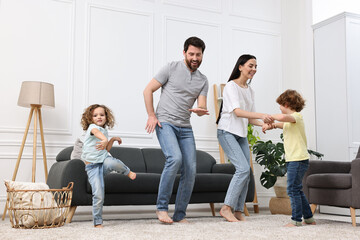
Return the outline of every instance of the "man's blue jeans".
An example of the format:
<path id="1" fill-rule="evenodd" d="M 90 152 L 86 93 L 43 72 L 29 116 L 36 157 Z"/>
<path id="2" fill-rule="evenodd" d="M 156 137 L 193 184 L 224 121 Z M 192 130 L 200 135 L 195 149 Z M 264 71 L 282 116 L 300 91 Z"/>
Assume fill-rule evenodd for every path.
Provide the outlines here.
<path id="1" fill-rule="evenodd" d="M 227 156 L 235 167 L 236 170 L 229 185 L 225 199 L 224 204 L 229 206 L 236 211 L 240 211 L 243 212 L 248 189 L 248 185 L 250 180 L 250 154 L 248 141 L 246 137 L 242 137 L 238 136 L 226 131 L 218 129 L 217 131 L 217 135 L 219 142 Z"/>
<path id="2" fill-rule="evenodd" d="M 159 142 L 166 159 L 164 168 L 161 176 L 158 193 L 157 204 L 157 211 L 168 211 L 168 205 L 173 191 L 173 187 L 178 170 L 180 169 L 180 178 L 175 205 L 175 211 L 173 217 L 173 221 L 179 221 L 185 218 L 187 206 L 190 200 L 195 180 L 196 170 L 196 152 L 195 141 L 192 128 L 188 128 L 178 127 L 166 122 L 161 122 L 162 127 L 156 126 L 156 131 Z"/>
<path id="3" fill-rule="evenodd" d="M 287 192 L 290 198 L 291 205 L 292 211 L 292 215 L 291 219 L 297 223 L 301 223 L 303 216 L 305 220 L 313 217 L 310 207 L 305 195 L 302 190 L 302 180 L 308 168 L 309 164 L 309 160 L 303 160 L 301 161 L 292 161 L 286 163 L 287 171 Z"/>
<path id="4" fill-rule="evenodd" d="M 129 175 L 130 170 L 123 162 L 118 159 L 108 156 L 103 163 L 92 163 L 85 165 L 85 169 L 87 173 L 89 182 L 91 186 L 92 190 L 93 204 L 93 217 L 94 225 L 99 225 L 103 223 L 102 217 L 102 213 L 103 205 L 105 197 L 105 191 L 104 176 L 109 173 L 113 171 L 126 175 Z"/>

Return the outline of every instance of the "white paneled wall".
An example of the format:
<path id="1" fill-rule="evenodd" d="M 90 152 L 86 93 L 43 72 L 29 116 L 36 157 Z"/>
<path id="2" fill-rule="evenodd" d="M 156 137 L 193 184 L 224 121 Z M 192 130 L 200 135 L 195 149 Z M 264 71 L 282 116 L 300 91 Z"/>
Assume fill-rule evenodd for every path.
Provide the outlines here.
<path id="1" fill-rule="evenodd" d="M 155 134 L 148 135 L 144 129 L 147 118 L 142 93 L 143 89 L 154 75 L 166 62 L 183 59 L 183 44 L 186 38 L 194 35 L 203 39 L 207 45 L 200 70 L 209 78 L 208 107 L 211 115 L 199 118 L 195 114 L 191 119 L 198 149 L 205 150 L 219 160 L 218 146 L 214 113 L 212 85 L 226 82 L 238 57 L 245 53 L 254 54 L 258 59 L 258 72 L 252 83 L 256 93 L 256 106 L 258 111 L 271 113 L 279 111 L 274 99 L 283 91 L 282 46 L 282 13 L 283 1 L 278 0 L 132 0 L 0 0 L 0 108 L 3 114 L 0 120 L 0 179 L 11 179 L 30 109 L 17 106 L 17 99 L 22 81 L 44 81 L 54 84 L 56 107 L 52 109 L 42 109 L 49 169 L 54 161 L 57 153 L 66 146 L 70 146 L 81 133 L 80 119 L 82 112 L 89 104 L 100 103 L 109 106 L 114 112 L 117 124 L 110 134 L 120 136 L 123 140 L 123 145 L 133 147 L 159 147 Z M 17 180 L 31 181 L 32 139 L 32 131 L 30 131 L 20 166 Z M 272 191 L 265 190 L 259 184 L 260 168 L 255 164 L 258 196 L 267 206 L 268 197 L 273 195 Z M 37 181 L 44 181 L 44 175 L 40 140 L 38 138 Z M 6 194 L 4 186 L 0 183 L 0 199 L 3 206 Z M 278 139 L 279 132 L 273 132 L 261 137 L 265 139 Z M 158 90 L 154 99 L 156 104 L 160 95 Z"/>

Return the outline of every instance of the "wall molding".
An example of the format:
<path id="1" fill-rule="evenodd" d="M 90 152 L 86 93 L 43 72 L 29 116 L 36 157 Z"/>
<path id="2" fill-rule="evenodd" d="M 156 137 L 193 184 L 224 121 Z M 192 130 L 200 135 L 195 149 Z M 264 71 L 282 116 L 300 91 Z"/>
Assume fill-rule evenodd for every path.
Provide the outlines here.
<path id="1" fill-rule="evenodd" d="M 186 8 L 190 8 L 203 11 L 218 13 L 221 13 L 223 10 L 223 4 L 222 0 L 217 1 L 220 2 L 220 6 L 218 7 L 214 7 L 206 6 L 198 4 L 192 3 L 184 3 L 183 1 L 179 0 L 162 0 L 163 4 L 178 6 Z"/>
<path id="2" fill-rule="evenodd" d="M 89 104 L 89 94 L 90 88 L 89 90 L 90 60 L 90 56 L 91 26 L 91 22 L 92 18 L 91 13 L 92 9 L 98 9 L 106 11 L 111 11 L 119 13 L 124 13 L 137 15 L 144 16 L 149 18 L 149 37 L 148 35 L 149 43 L 149 57 L 148 62 L 150 63 L 148 67 L 148 79 L 152 79 L 151 75 L 153 70 L 153 62 L 154 56 L 153 52 L 154 46 L 153 34 L 154 30 L 154 14 L 151 12 L 147 12 L 128 9 L 102 5 L 96 4 L 89 4 L 87 12 L 87 24 L 85 38 L 86 43 L 85 44 L 86 48 L 85 59 L 86 66 L 84 84 L 84 104 L 83 108 L 86 108 Z M 116 134 L 125 137 L 129 138 L 152 139 L 152 135 L 140 132 L 128 132 L 112 131 L 112 134 Z"/>
<path id="3" fill-rule="evenodd" d="M 265 18 L 260 15 L 254 15 L 248 14 L 238 11 L 234 10 L 233 3 L 234 0 L 231 0 L 229 6 L 229 12 L 231 16 L 235 16 L 240 17 L 251 19 L 258 20 L 271 23 L 281 24 L 282 21 L 281 16 L 281 12 L 280 10 L 280 14 L 279 18 Z M 281 1 L 279 5 L 281 9 L 282 6 Z"/>

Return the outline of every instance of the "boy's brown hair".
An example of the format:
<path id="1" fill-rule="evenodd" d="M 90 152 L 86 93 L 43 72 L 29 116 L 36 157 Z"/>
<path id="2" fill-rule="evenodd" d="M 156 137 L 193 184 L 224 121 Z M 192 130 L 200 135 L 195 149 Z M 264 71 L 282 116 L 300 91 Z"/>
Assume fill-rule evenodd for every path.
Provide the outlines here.
<path id="1" fill-rule="evenodd" d="M 87 107 L 82 115 L 81 123 L 83 130 L 87 130 L 89 126 L 89 125 L 93 123 L 93 115 L 92 115 L 94 110 L 99 107 L 103 108 L 105 112 L 106 120 L 105 124 L 104 125 L 104 129 L 106 126 L 110 129 L 114 126 L 115 122 L 115 120 L 111 110 L 107 107 L 104 105 L 96 104 L 94 104 Z"/>
<path id="2" fill-rule="evenodd" d="M 288 89 L 279 96 L 276 100 L 276 102 L 282 106 L 285 106 L 297 112 L 300 112 L 305 106 L 305 101 L 302 97 L 298 92 L 294 90 Z"/>

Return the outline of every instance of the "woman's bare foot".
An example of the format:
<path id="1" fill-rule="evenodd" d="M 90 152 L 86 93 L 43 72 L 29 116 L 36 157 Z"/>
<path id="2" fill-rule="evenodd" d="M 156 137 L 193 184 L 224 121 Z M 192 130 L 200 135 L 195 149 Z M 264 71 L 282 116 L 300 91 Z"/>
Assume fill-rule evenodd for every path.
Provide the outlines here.
<path id="1" fill-rule="evenodd" d="M 227 221 L 232 222 L 239 222 L 239 221 L 233 214 L 230 207 L 226 205 L 224 205 L 221 209 L 220 211 L 220 215 L 226 219 Z"/>
<path id="2" fill-rule="evenodd" d="M 127 176 L 132 180 L 134 180 L 136 177 L 136 173 L 131 171 L 130 171 L 128 175 Z"/>
<path id="3" fill-rule="evenodd" d="M 297 226 L 292 223 L 287 223 L 289 224 L 284 225 L 284 227 L 295 227 Z"/>
<path id="4" fill-rule="evenodd" d="M 243 216 L 241 211 L 235 211 L 234 214 L 235 218 L 239 220 L 240 221 L 246 221 L 245 217 Z"/>
<path id="5" fill-rule="evenodd" d="M 168 224 L 172 224 L 173 222 L 173 221 L 169 216 L 167 211 L 156 211 L 157 216 L 160 222 L 166 223 Z"/>
<path id="6" fill-rule="evenodd" d="M 95 228 L 103 228 L 102 224 L 98 224 L 100 225 L 94 225 Z"/>

